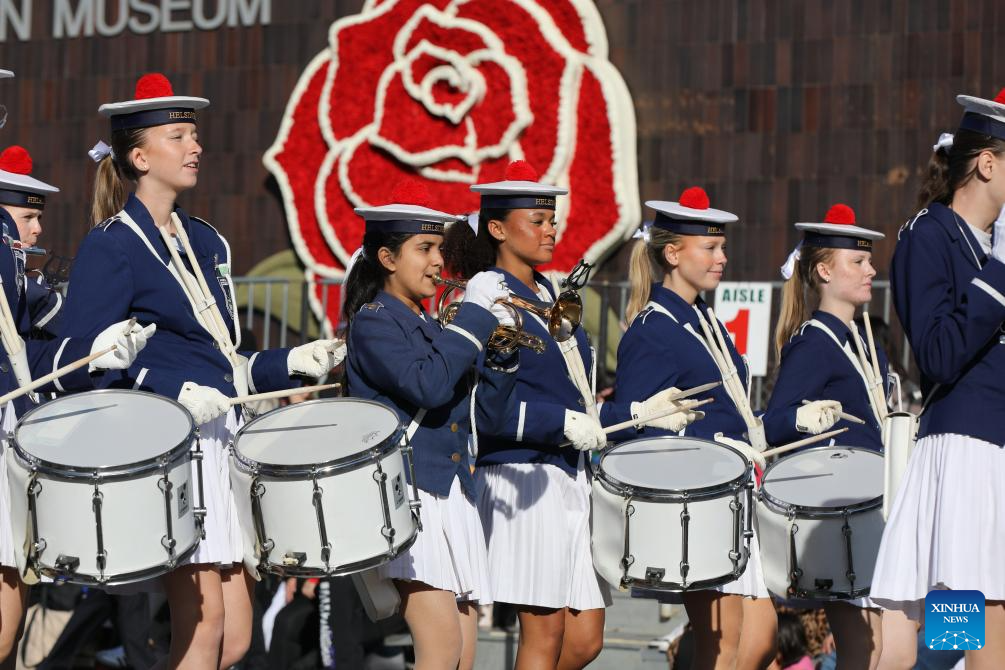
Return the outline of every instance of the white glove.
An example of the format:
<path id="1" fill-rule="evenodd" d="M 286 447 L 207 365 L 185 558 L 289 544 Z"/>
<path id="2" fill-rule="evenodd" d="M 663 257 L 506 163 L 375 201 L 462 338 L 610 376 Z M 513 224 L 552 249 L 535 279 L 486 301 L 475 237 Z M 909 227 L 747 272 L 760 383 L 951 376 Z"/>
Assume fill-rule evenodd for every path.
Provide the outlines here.
<path id="1" fill-rule="evenodd" d="M 347 352 L 346 344 L 342 340 L 332 339 L 325 339 L 311 342 L 296 347 L 291 350 L 288 357 L 288 371 L 290 375 L 299 374 L 317 378 L 324 376 L 343 361 Z"/>
<path id="2" fill-rule="evenodd" d="M 763 470 L 766 466 L 766 460 L 760 452 L 751 446 L 741 441 L 726 437 L 720 432 L 714 434 L 713 441 L 732 447 L 743 454 L 747 459 L 760 466 Z"/>
<path id="3" fill-rule="evenodd" d="M 515 327 L 515 322 L 512 311 L 504 305 L 499 303 L 495 303 L 491 306 L 490 311 L 497 319 L 501 326 Z"/>
<path id="4" fill-rule="evenodd" d="M 484 271 L 476 274 L 468 280 L 464 291 L 463 302 L 476 304 L 490 311 L 497 301 L 509 298 L 509 291 L 504 277 L 501 273 L 493 271 Z"/>
<path id="5" fill-rule="evenodd" d="M 995 221 L 993 227 L 993 236 L 991 253 L 991 257 L 1001 262 L 1005 262 L 1005 205 L 1003 205 L 998 217 Z"/>
<path id="6" fill-rule="evenodd" d="M 607 437 L 598 421 L 587 414 L 566 409 L 564 425 L 564 435 L 571 442 L 573 447 L 581 451 L 598 450 L 604 448 L 607 443 Z"/>
<path id="7" fill-rule="evenodd" d="M 218 417 L 226 414 L 230 408 L 230 402 L 228 397 L 214 388 L 200 385 L 193 382 L 185 382 L 178 397 L 178 402 L 188 410 L 197 426 L 207 423 Z"/>
<path id="8" fill-rule="evenodd" d="M 698 401 L 689 399 L 678 401 L 673 401 L 668 398 L 681 392 L 678 388 L 672 387 L 655 394 L 644 401 L 631 403 L 630 409 L 633 417 L 644 419 L 655 414 L 661 414 L 675 408 L 682 407 L 686 408 Z M 667 416 L 651 420 L 644 421 L 641 425 L 675 432 L 679 432 L 692 422 L 704 417 L 704 413 L 697 410 L 686 410 Z"/>
<path id="9" fill-rule="evenodd" d="M 149 339 L 156 332 L 156 324 L 150 324 L 144 327 L 135 322 L 126 332 L 129 321 L 121 321 L 108 327 L 96 336 L 92 344 L 91 354 L 114 345 L 115 349 L 90 362 L 88 371 L 93 372 L 100 369 L 116 370 L 129 368 L 134 362 L 139 351 L 143 349 Z"/>
<path id="10" fill-rule="evenodd" d="M 808 433 L 816 435 L 828 430 L 838 421 L 838 415 L 842 409 L 841 402 L 830 400 L 817 400 L 803 405 L 797 409 L 796 418 L 796 429 L 801 432 Z"/>

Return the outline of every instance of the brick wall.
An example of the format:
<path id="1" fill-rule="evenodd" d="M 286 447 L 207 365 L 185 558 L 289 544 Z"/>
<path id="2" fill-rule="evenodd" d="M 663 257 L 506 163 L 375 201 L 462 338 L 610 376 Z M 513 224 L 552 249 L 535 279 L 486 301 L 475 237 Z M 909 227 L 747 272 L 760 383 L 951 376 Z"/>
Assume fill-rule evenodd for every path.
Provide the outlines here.
<path id="1" fill-rule="evenodd" d="M 1005 79 L 995 51 L 996 37 L 1005 33 L 1005 5 L 988 0 L 845 0 L 596 0 L 607 26 L 612 57 L 634 94 L 638 119 L 641 198 L 675 198 L 686 185 L 701 184 L 709 189 L 714 205 L 739 213 L 744 226 L 730 241 L 730 278 L 771 278 L 796 238 L 791 222 L 819 219 L 832 201 L 844 201 L 856 208 L 860 222 L 892 233 L 912 211 L 920 172 L 939 132 L 953 129 L 961 114 L 953 96 L 961 91 L 993 97 Z M 335 18 L 358 11 L 361 0 L 273 1 L 272 25 L 198 32 L 55 40 L 45 37 L 52 10 L 36 0 L 36 36 L 30 43 L 4 42 L 0 66 L 17 71 L 17 80 L 0 82 L 0 100 L 10 108 L 10 121 L 0 133 L 0 144 L 23 143 L 36 155 L 37 175 L 64 189 L 46 210 L 44 244 L 58 253 L 72 254 L 85 229 L 93 167 L 85 153 L 96 140 L 109 134 L 96 112 L 99 103 L 127 98 L 137 73 L 161 69 L 173 79 L 177 91 L 210 97 L 214 104 L 199 120 L 208 158 L 199 188 L 182 200 L 185 207 L 217 224 L 233 243 L 237 273 L 289 244 L 281 204 L 260 157 L 274 138 L 285 103 L 304 65 L 326 44 L 328 27 Z M 876 260 L 884 275 L 892 244 L 880 243 Z"/>

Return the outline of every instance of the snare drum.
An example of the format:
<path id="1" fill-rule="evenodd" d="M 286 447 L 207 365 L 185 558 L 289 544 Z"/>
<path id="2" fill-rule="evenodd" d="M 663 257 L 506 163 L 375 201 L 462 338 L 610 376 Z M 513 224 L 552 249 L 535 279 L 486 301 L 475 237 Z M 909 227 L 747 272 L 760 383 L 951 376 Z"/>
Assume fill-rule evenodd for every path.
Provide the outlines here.
<path id="1" fill-rule="evenodd" d="M 609 583 L 619 588 L 642 587 L 672 591 L 698 590 L 728 583 L 738 578 L 746 568 L 751 535 L 752 468 L 743 456 L 731 447 L 696 438 L 671 436 L 633 440 L 604 451 L 593 480 L 593 551 L 596 570 Z"/>
<path id="2" fill-rule="evenodd" d="M 202 499 L 198 481 L 193 477 L 191 463 L 195 429 L 190 414 L 176 401 L 146 392 L 108 389 L 72 395 L 53 400 L 26 413 L 17 424 L 7 455 L 15 549 L 19 569 L 82 584 L 117 585 L 152 578 L 168 572 L 194 552 L 201 537 L 195 502 Z"/>
<path id="3" fill-rule="evenodd" d="M 757 516 L 764 577 L 767 588 L 778 596 L 826 600 L 853 599 L 868 595 L 884 526 L 881 507 L 884 482 L 883 456 L 871 450 L 843 447 L 817 447 L 786 457 L 770 465 L 765 472 L 757 503 Z"/>
<path id="4" fill-rule="evenodd" d="M 408 487 L 404 468 L 412 469 L 410 449 L 400 445 L 405 430 L 394 410 L 374 401 L 347 398 L 314 400 L 277 409 L 249 422 L 238 433 L 231 451 L 231 474 L 245 538 L 246 563 L 279 575 L 314 577 L 349 574 L 385 563 L 412 545 L 419 531 L 417 490 Z"/>

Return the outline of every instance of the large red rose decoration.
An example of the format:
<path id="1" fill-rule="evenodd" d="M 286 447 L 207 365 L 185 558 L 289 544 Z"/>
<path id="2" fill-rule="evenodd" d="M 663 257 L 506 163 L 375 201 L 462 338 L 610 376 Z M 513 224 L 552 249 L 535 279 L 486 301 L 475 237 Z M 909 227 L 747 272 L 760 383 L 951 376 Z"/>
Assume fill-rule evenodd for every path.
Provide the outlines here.
<path id="1" fill-rule="evenodd" d="M 592 0 L 368 0 L 359 14 L 335 21 L 330 30 L 330 45 L 308 65 L 290 99 L 279 134 L 263 160 L 281 186 L 294 245 L 312 278 L 338 278 L 363 236 L 363 221 L 353 213 L 353 207 L 386 204 L 390 186 L 407 176 L 425 180 L 437 209 L 460 213 L 478 210 L 478 196 L 469 190 L 470 184 L 500 180 L 509 161 L 524 158 L 541 171 L 543 181 L 569 187 L 570 196 L 559 198 L 559 237 L 552 265 L 541 269 L 567 273 L 581 257 L 596 261 L 632 233 L 639 223 L 633 105 L 621 76 L 608 60 L 604 27 Z M 335 318 L 339 300 L 329 297 L 323 310 L 317 293 L 314 307 Z"/>

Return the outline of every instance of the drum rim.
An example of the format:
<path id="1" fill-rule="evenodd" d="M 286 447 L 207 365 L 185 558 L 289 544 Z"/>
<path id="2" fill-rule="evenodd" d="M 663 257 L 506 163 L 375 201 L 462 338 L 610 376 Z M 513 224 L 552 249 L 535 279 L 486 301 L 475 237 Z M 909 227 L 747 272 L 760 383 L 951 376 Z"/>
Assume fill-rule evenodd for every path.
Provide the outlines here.
<path id="1" fill-rule="evenodd" d="M 776 466 L 787 459 L 783 458 L 769 465 L 764 471 L 758 491 L 758 500 L 775 512 L 785 514 L 791 513 L 798 517 L 809 518 L 823 518 L 840 517 L 846 514 L 854 514 L 869 511 L 882 505 L 883 495 L 846 506 L 821 506 L 799 505 L 783 501 L 768 493 L 765 489 L 769 474 Z M 791 456 L 807 453 L 838 449 L 871 453 L 883 458 L 883 456 L 874 450 L 861 447 L 833 445 L 809 448 Z"/>
<path id="2" fill-rule="evenodd" d="M 33 408 L 20 417 L 10 436 L 9 442 L 18 458 L 30 466 L 32 470 L 66 481 L 88 480 L 109 481 L 128 479 L 136 475 L 158 470 L 181 459 L 190 452 L 197 430 L 190 412 L 176 400 L 159 394 L 133 389 L 110 389 L 93 390 L 69 395 L 62 398 L 78 397 L 84 395 L 96 395 L 123 394 L 147 396 L 172 404 L 182 412 L 188 421 L 188 432 L 182 442 L 154 457 L 134 462 L 111 466 L 84 467 L 46 460 L 28 452 L 21 444 L 17 436 L 22 424 L 40 410 L 54 403 L 61 402 L 61 397 Z"/>
<path id="3" fill-rule="evenodd" d="M 594 475 L 609 490 L 623 495 L 627 493 L 634 499 L 658 501 L 682 501 L 686 499 L 690 501 L 718 497 L 724 493 L 732 493 L 737 489 L 749 484 L 752 480 L 752 465 L 738 450 L 728 445 L 711 440 L 689 436 L 669 436 L 647 437 L 627 441 L 608 447 L 601 451 L 600 459 L 596 467 L 590 467 Z M 690 489 L 657 489 L 625 483 L 604 471 L 603 466 L 604 458 L 617 449 L 629 444 L 643 440 L 647 441 L 658 440 L 686 440 L 694 442 L 702 442 L 726 449 L 735 454 L 744 464 L 743 470 L 739 476 L 723 483 Z"/>
<path id="4" fill-rule="evenodd" d="M 250 474 L 285 477 L 327 475 L 355 470 L 367 464 L 381 460 L 389 454 L 401 448 L 401 439 L 405 432 L 405 426 L 395 410 L 386 404 L 374 400 L 357 398 L 319 398 L 272 410 L 245 424 L 235 435 L 231 443 L 231 452 L 236 462 Z M 397 420 L 397 426 L 390 436 L 370 447 L 343 457 L 317 463 L 285 465 L 259 462 L 241 453 L 239 449 L 240 440 L 246 431 L 262 419 L 276 413 L 307 405 L 338 403 L 344 402 L 361 403 L 375 405 L 387 410 Z"/>

